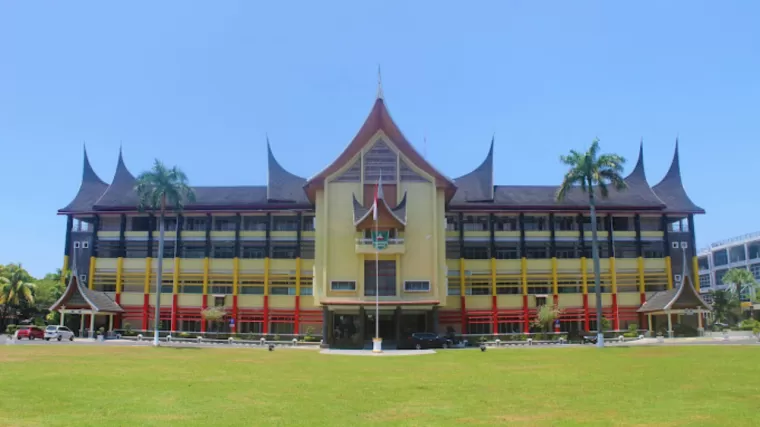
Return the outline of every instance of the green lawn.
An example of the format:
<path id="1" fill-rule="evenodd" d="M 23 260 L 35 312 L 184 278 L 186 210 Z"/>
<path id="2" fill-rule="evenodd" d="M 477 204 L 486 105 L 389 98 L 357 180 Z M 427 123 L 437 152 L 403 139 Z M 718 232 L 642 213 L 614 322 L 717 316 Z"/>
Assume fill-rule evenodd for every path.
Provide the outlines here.
<path id="1" fill-rule="evenodd" d="M 628 425 L 632 426 L 757 425 L 760 400 L 760 347 L 715 346 L 655 348 L 566 348 L 489 350 L 485 353 L 467 350 L 412 357 L 363 357 L 322 355 L 315 352 L 279 349 L 272 353 L 256 349 L 189 349 L 52 345 L 36 346 L 0 346 L 0 424 L 4 426 L 212 426 L 262 426 L 483 425 Z"/>

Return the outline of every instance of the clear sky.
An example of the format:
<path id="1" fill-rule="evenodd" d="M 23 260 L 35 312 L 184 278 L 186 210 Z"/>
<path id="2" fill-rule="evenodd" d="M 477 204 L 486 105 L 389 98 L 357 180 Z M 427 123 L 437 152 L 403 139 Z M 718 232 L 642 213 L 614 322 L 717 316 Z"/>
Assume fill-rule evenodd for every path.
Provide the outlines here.
<path id="1" fill-rule="evenodd" d="M 453 2 L 429 1 L 257 2 L 241 1 L 29 2 L 0 0 L 0 138 L 3 203 L 0 208 L 0 263 L 21 262 L 38 277 L 61 266 L 66 219 L 55 214 L 75 196 L 81 178 L 82 146 L 85 141 L 95 170 L 106 182 L 113 177 L 120 143 L 128 166 L 135 175 L 149 167 L 155 157 L 184 169 L 194 185 L 265 184 L 267 132 L 279 161 L 293 172 L 308 177 L 326 166 L 354 136 L 370 109 L 376 93 L 377 65 L 381 64 L 386 104 L 407 138 L 441 170 L 454 178 L 480 164 L 495 133 L 496 184 L 557 184 L 564 173 L 557 157 L 571 148 L 583 149 L 598 135 L 604 150 L 627 156 L 630 170 L 643 137 L 646 169 L 651 186 L 660 180 L 670 164 L 676 136 L 680 136 L 682 173 L 689 196 L 709 213 L 696 219 L 698 245 L 758 229 L 757 170 L 752 166 L 760 153 L 760 3 L 749 1 L 540 2 L 532 1 Z"/>

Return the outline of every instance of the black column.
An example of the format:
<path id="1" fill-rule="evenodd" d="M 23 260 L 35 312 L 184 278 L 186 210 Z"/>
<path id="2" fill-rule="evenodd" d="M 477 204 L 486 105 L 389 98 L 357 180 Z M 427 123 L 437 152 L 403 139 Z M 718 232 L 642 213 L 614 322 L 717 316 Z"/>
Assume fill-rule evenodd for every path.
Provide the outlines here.
<path id="1" fill-rule="evenodd" d="M 100 216 L 95 214 L 93 224 L 93 231 L 91 239 L 90 249 L 90 253 L 92 257 L 98 257 L 98 232 L 100 228 Z"/>
<path id="2" fill-rule="evenodd" d="M 323 345 L 329 345 L 330 340 L 329 337 L 330 330 L 329 319 L 329 311 L 327 306 L 322 306 L 322 341 Z"/>
<path id="3" fill-rule="evenodd" d="M 73 223 L 74 219 L 72 215 L 67 215 L 66 229 L 65 238 L 65 242 L 64 255 L 70 258 L 71 256 L 71 246 Z M 69 264 L 63 268 L 67 269 L 69 268 Z"/>
<path id="4" fill-rule="evenodd" d="M 577 223 L 579 231 L 579 242 L 581 254 L 581 257 L 586 257 L 585 231 L 584 226 L 584 217 L 582 213 L 577 215 Z"/>
<path id="5" fill-rule="evenodd" d="M 635 239 L 636 253 L 637 257 L 642 257 L 643 253 L 641 233 L 641 219 L 639 214 L 635 214 L 634 219 L 635 235 Z"/>
<path id="6" fill-rule="evenodd" d="M 667 214 L 663 214 L 661 218 L 661 226 L 663 233 L 663 246 L 664 244 L 663 252 L 664 256 L 670 256 L 671 249 L 670 245 L 669 226 Z"/>
<path id="7" fill-rule="evenodd" d="M 118 256 L 121 257 L 126 257 L 126 239 L 125 234 L 127 221 L 126 214 L 121 214 L 120 217 L 119 241 Z"/>
<path id="8" fill-rule="evenodd" d="M 367 332 L 366 311 L 364 306 L 360 306 L 359 308 L 359 312 L 360 322 L 359 321 L 360 327 L 360 340 L 364 342 L 366 335 L 367 337 Z M 379 321 L 375 318 L 375 322 Z M 374 323 L 372 326 L 374 331 Z"/>
<path id="9" fill-rule="evenodd" d="M 301 256 L 302 233 L 302 229 L 303 225 L 302 223 L 303 219 L 302 213 L 298 211 L 297 216 L 297 222 L 298 226 L 296 234 L 296 245 L 295 254 L 296 258 L 300 258 Z"/>
<path id="10" fill-rule="evenodd" d="M 268 212 L 266 215 L 265 243 L 265 257 L 271 258 L 271 243 L 272 215 Z"/>
<path id="11" fill-rule="evenodd" d="M 553 213 L 550 213 L 549 216 L 550 241 L 550 258 L 556 257 L 556 230 L 555 217 Z"/>
<path id="12" fill-rule="evenodd" d="M 437 333 L 439 333 L 438 329 L 439 323 L 439 317 L 438 306 L 434 306 L 432 310 L 432 332 Z"/>
<path id="13" fill-rule="evenodd" d="M 241 227 L 241 222 L 242 222 L 240 213 L 236 213 L 235 222 L 234 253 L 234 257 L 240 257 L 241 245 L 240 239 Z"/>
<path id="14" fill-rule="evenodd" d="M 149 214 L 148 221 L 148 236 L 147 249 L 147 253 L 146 257 L 152 257 L 154 241 L 153 235 L 154 237 L 155 221 L 155 217 L 153 214 Z"/>
<path id="15" fill-rule="evenodd" d="M 490 258 L 496 258 L 495 232 L 495 216 L 492 212 L 489 215 L 489 246 Z"/>
<path id="16" fill-rule="evenodd" d="M 182 249 L 183 245 L 182 236 L 182 231 L 184 227 L 184 216 L 180 214 L 177 214 L 177 217 L 175 233 L 176 238 L 175 245 L 175 253 L 177 257 L 182 258 Z"/>
<path id="17" fill-rule="evenodd" d="M 689 233 L 689 244 L 690 248 L 686 252 L 692 254 L 690 258 L 696 255 L 696 247 L 695 228 L 694 217 L 693 213 L 688 215 Z M 695 278 L 698 274 L 698 272 L 694 272 Z M 691 260 L 688 261 L 691 262 Z"/>
<path id="18" fill-rule="evenodd" d="M 463 212 L 459 212 L 458 215 L 459 242 L 459 244 L 460 258 L 464 258 L 464 226 L 463 228 L 464 217 Z M 460 280 L 465 280 L 462 278 L 460 278 Z"/>
<path id="19" fill-rule="evenodd" d="M 395 310 L 394 309 L 395 327 L 395 340 L 398 346 L 399 342 L 400 344 L 401 336 L 401 321 L 402 311 L 400 306 L 397 306 Z"/>
<path id="20" fill-rule="evenodd" d="M 607 258 L 615 256 L 614 246 L 613 227 L 612 215 L 608 214 L 605 219 L 607 226 L 607 235 L 608 251 Z"/>
<path id="21" fill-rule="evenodd" d="M 211 254 L 211 241 L 212 219 L 212 215 L 209 213 L 206 218 L 205 237 L 204 257 L 209 258 Z"/>
<path id="22" fill-rule="evenodd" d="M 524 213 L 520 213 L 518 218 L 520 233 L 520 254 L 521 258 L 526 258 L 527 256 L 526 244 L 525 229 Z"/>

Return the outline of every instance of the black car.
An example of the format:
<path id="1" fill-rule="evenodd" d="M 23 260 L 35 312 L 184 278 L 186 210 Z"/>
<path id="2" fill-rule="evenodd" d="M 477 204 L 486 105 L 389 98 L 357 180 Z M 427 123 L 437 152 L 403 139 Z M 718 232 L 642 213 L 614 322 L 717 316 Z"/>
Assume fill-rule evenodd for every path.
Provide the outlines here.
<path id="1" fill-rule="evenodd" d="M 434 333 L 414 333 L 409 336 L 402 338 L 402 339 L 398 346 L 399 349 L 417 349 L 444 348 L 448 348 L 452 346 L 453 342 L 449 339 L 438 335 Z"/>

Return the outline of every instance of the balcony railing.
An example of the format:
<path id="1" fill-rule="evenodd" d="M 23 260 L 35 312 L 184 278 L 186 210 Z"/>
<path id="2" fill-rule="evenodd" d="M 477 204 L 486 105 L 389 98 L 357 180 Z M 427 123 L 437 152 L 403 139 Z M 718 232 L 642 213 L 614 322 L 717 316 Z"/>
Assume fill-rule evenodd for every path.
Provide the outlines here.
<path id="1" fill-rule="evenodd" d="M 359 245 L 372 245 L 373 242 L 371 238 L 357 238 L 356 240 L 356 244 Z M 402 238 L 389 238 L 388 240 L 388 244 L 391 245 L 400 245 L 404 244 L 404 239 Z"/>

